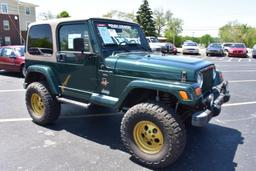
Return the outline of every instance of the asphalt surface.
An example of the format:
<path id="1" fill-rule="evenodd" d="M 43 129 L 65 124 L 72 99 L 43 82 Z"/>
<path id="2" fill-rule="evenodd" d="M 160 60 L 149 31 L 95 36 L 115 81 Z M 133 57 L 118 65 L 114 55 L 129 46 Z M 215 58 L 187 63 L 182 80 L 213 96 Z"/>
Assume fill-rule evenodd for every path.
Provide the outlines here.
<path id="1" fill-rule="evenodd" d="M 0 71 L 0 171 L 13 170 L 83 170 L 150 170 L 137 164 L 125 150 L 120 140 L 120 133 L 119 131 L 122 115 L 110 110 L 93 108 L 85 109 L 68 105 L 63 105 L 61 118 L 53 125 L 46 127 L 38 126 L 31 121 L 25 106 L 25 92 L 22 87 L 23 79 L 17 74 Z M 255 129 L 256 121 L 256 60 L 249 58 L 244 59 L 236 58 L 230 58 L 212 57 L 206 59 L 214 62 L 219 70 L 223 71 L 225 79 L 230 80 L 230 88 L 232 97 L 230 102 L 223 107 L 221 115 L 213 119 L 207 127 L 201 128 L 190 128 L 187 132 L 188 136 L 186 149 L 180 159 L 165 170 L 186 171 L 212 171 L 228 171 L 237 170 L 242 171 L 255 170 L 256 164 L 256 133 Z"/>

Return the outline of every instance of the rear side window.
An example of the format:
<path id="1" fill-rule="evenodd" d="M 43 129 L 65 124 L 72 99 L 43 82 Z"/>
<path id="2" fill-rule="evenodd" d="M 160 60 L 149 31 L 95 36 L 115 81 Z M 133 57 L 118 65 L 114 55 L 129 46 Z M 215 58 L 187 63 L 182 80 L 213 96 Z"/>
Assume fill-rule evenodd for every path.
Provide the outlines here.
<path id="1" fill-rule="evenodd" d="M 49 56 L 51 56 L 53 53 L 53 49 L 52 34 L 50 25 L 46 24 L 42 24 L 40 25 L 36 25 L 31 27 L 29 31 L 27 48 L 29 53 L 32 55 Z"/>

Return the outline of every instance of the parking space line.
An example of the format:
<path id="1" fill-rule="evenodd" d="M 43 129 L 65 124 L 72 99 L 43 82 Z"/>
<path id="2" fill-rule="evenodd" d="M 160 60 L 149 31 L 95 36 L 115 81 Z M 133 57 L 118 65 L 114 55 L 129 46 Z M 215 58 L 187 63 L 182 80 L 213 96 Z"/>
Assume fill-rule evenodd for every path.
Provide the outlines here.
<path id="1" fill-rule="evenodd" d="M 243 83 L 252 82 L 256 82 L 256 80 L 232 80 L 227 82 L 232 83 Z"/>
<path id="2" fill-rule="evenodd" d="M 231 62 L 233 59 L 234 58 L 230 58 L 227 62 Z"/>
<path id="3" fill-rule="evenodd" d="M 251 62 L 253 60 L 249 58 L 248 61 Z"/>
<path id="4" fill-rule="evenodd" d="M 241 73 L 242 72 L 256 72 L 256 70 L 223 70 L 222 72 L 230 73 L 237 72 Z"/>
<path id="5" fill-rule="evenodd" d="M 241 62 L 242 59 L 241 58 L 237 61 L 240 62 Z"/>
<path id="6" fill-rule="evenodd" d="M 24 92 L 26 90 L 24 89 L 15 89 L 11 90 L 0 90 L 0 93 L 4 93 L 15 92 Z"/>
<path id="7" fill-rule="evenodd" d="M 223 107 L 229 107 L 238 106 L 249 105 L 256 104 L 256 101 L 251 101 L 253 102 L 246 102 L 236 103 L 232 103 L 224 104 Z"/>
<path id="8" fill-rule="evenodd" d="M 106 114 L 93 114 L 83 115 L 63 116 L 59 118 L 61 119 L 70 119 L 85 118 L 100 117 L 115 116 L 121 115 L 121 113 L 110 113 Z M 16 122 L 32 121 L 32 119 L 30 118 L 12 118 L 10 119 L 0 119 L 0 123 Z"/>
<path id="9" fill-rule="evenodd" d="M 19 122 L 26 121 L 30 121 L 33 119 L 29 118 L 13 118 L 11 119 L 0 119 L 0 123 L 13 122 Z"/>

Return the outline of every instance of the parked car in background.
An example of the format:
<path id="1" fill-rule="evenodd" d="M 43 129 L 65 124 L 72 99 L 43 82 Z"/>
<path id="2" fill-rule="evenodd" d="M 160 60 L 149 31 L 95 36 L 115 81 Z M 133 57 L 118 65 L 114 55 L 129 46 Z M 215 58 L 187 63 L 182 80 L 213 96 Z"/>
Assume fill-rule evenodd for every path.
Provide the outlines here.
<path id="1" fill-rule="evenodd" d="M 185 41 L 183 45 L 182 46 L 182 53 L 185 54 L 200 54 L 199 52 L 199 48 L 197 43 L 190 41 L 186 42 Z"/>
<path id="2" fill-rule="evenodd" d="M 4 46 L 0 47 L 0 70 L 3 70 L 11 72 L 20 72 L 23 77 L 25 77 L 26 73 L 25 65 L 24 50 L 24 46 Z"/>
<path id="3" fill-rule="evenodd" d="M 153 52 L 160 52 L 166 54 L 172 54 L 176 55 L 177 53 L 177 48 L 172 43 L 166 42 L 160 42 L 157 37 L 151 36 L 150 37 L 146 37 L 149 43 L 150 47 Z"/>
<path id="4" fill-rule="evenodd" d="M 244 43 L 234 43 L 230 48 L 228 52 L 228 56 L 231 57 L 247 57 L 247 53 L 248 53 L 247 49 Z"/>
<path id="5" fill-rule="evenodd" d="M 255 44 L 252 51 L 252 57 L 255 58 L 256 58 L 256 44 Z"/>
<path id="6" fill-rule="evenodd" d="M 225 56 L 225 54 L 224 49 L 220 43 L 213 43 L 209 45 L 206 50 L 206 56 L 217 55 L 221 56 Z"/>
<path id="7" fill-rule="evenodd" d="M 234 43 L 223 43 L 222 46 L 225 52 L 228 53 L 228 52 L 230 48 L 233 44 Z"/>

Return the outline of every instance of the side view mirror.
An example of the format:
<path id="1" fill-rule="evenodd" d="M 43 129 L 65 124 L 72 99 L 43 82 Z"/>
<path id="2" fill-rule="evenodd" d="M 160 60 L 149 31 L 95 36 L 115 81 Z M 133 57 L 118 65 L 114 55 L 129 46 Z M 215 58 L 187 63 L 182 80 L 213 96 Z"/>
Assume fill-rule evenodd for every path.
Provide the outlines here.
<path id="1" fill-rule="evenodd" d="M 78 51 L 83 52 L 85 49 L 84 45 L 85 43 L 83 38 L 75 38 L 73 41 L 73 45 L 75 46 L 73 46 L 75 51 Z"/>

